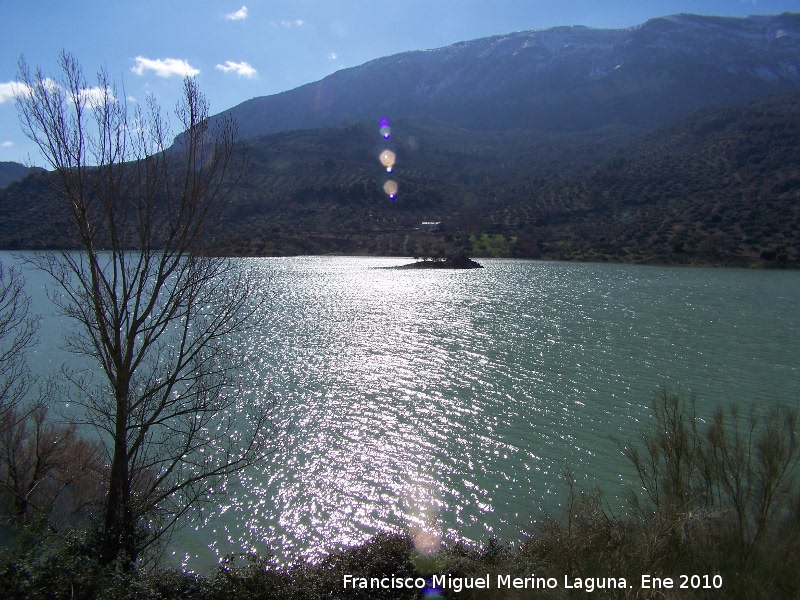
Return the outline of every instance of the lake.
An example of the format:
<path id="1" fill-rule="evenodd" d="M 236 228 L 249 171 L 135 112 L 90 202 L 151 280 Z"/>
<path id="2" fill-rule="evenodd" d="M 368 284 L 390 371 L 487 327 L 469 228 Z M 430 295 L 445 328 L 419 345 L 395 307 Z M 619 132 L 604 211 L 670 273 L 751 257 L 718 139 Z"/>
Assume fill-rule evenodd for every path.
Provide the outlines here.
<path id="1" fill-rule="evenodd" d="M 280 557 L 317 556 L 336 547 L 359 542 L 378 530 L 409 526 L 427 544 L 454 535 L 484 541 L 491 534 L 514 541 L 547 511 L 555 514 L 564 498 L 561 468 L 572 466 L 584 490 L 600 485 L 611 508 L 619 511 L 632 473 L 611 438 L 634 437 L 649 421 L 650 397 L 659 384 L 696 394 L 700 415 L 709 415 L 716 403 L 800 405 L 800 273 L 783 271 L 660 267 L 483 259 L 484 269 L 463 271 L 383 269 L 406 263 L 408 258 L 299 257 L 272 259 L 244 259 L 259 269 L 270 292 L 271 318 L 248 340 L 250 355 L 268 384 L 259 394 L 274 394 L 280 402 L 278 420 L 289 428 L 284 449 L 248 472 L 231 489 L 226 503 L 175 535 L 170 553 L 174 561 L 199 568 L 232 551 L 270 549 Z M 31 360 L 43 372 L 74 358 L 59 350 L 59 327 L 43 327 L 40 344 Z M 28 272 L 29 287 L 36 296 L 36 307 L 54 325 L 40 273 Z"/>

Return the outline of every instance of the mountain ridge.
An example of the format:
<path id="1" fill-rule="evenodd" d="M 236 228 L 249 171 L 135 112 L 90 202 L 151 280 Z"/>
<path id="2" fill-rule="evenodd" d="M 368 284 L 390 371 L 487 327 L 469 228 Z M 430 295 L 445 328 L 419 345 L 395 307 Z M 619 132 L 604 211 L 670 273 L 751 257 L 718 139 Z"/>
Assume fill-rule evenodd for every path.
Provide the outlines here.
<path id="1" fill-rule="evenodd" d="M 739 18 L 702 16 L 685 14 L 660 17 L 627 29 L 596 29 L 573 26 L 518 32 L 466 41 L 435 49 L 412 51 L 375 59 L 361 65 L 338 71 L 321 80 L 282 93 L 254 98 L 225 111 L 236 119 L 243 139 L 290 129 L 312 129 L 351 120 L 424 116 L 474 129 L 544 129 L 558 131 L 591 129 L 618 122 L 652 129 L 710 104 L 737 104 L 784 90 L 800 88 L 800 12 Z"/>
<path id="2" fill-rule="evenodd" d="M 43 169 L 35 168 L 29 168 L 22 164 L 15 162 L 0 162 L 0 189 L 6 187 L 12 183 L 20 180 L 34 172 L 40 171 Z"/>

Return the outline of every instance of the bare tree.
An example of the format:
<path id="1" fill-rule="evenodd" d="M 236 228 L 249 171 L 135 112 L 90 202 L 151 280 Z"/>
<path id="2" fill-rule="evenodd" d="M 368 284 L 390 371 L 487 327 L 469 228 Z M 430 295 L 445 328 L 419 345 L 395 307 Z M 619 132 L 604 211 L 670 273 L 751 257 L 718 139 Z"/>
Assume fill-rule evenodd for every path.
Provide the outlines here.
<path id="1" fill-rule="evenodd" d="M 52 526 L 74 518 L 94 495 L 93 484 L 101 470 L 96 449 L 92 442 L 79 438 L 74 426 L 57 424 L 48 418 L 46 405 L 53 395 L 53 381 L 43 382 L 30 371 L 26 359 L 26 352 L 34 342 L 41 318 L 31 313 L 31 300 L 25 290 L 25 281 L 18 267 L 6 267 L 0 263 L 0 521 L 8 523 L 26 523 L 34 515 L 47 515 Z"/>
<path id="2" fill-rule="evenodd" d="M 731 552 L 738 550 L 740 562 L 744 569 L 754 565 L 766 546 L 774 551 L 780 546 L 778 542 L 788 540 L 787 548 L 794 547 L 800 534 L 800 514 L 797 509 L 800 492 L 798 468 L 800 464 L 800 441 L 798 437 L 799 415 L 796 409 L 778 405 L 759 411 L 755 405 L 746 413 L 741 412 L 738 406 L 732 405 L 725 412 L 721 407 L 716 410 L 708 427 L 704 452 L 708 470 L 715 483 L 716 501 L 719 505 L 729 507 L 733 516 L 735 537 L 738 548 L 730 548 Z"/>
<path id="3" fill-rule="evenodd" d="M 32 343 L 39 325 L 39 319 L 30 313 L 30 299 L 25 292 L 23 279 L 18 268 L 6 267 L 0 262 L 0 429 L 13 425 L 13 420 L 9 416 L 18 414 L 17 409 L 28 394 L 35 381 L 27 365 L 25 351 Z"/>
<path id="4" fill-rule="evenodd" d="M 780 405 L 767 408 L 755 404 L 746 413 L 733 404 L 726 410 L 719 406 L 704 426 L 697 414 L 693 395 L 688 401 L 681 394 L 660 386 L 653 399 L 654 428 L 642 432 L 638 444 L 631 441 L 618 445 L 636 470 L 640 492 L 644 491 L 647 501 L 641 502 L 636 491 L 631 496 L 632 506 L 652 533 L 643 555 L 653 564 L 677 555 L 673 550 L 694 551 L 703 547 L 726 553 L 725 561 L 735 557 L 738 569 L 744 571 L 787 561 L 795 554 L 800 533 L 800 446 L 798 440 L 799 415 L 796 409 Z"/>
<path id="5" fill-rule="evenodd" d="M 6 522 L 27 523 L 35 514 L 47 518 L 51 528 L 58 529 L 63 523 L 74 522 L 80 513 L 96 504 L 103 469 L 98 443 L 79 437 L 75 424 L 57 424 L 48 418 L 46 407 L 39 405 L 27 414 L 22 415 L 16 410 L 7 411 L 0 423 L 0 517 Z"/>
<path id="6" fill-rule="evenodd" d="M 193 79 L 184 79 L 183 98 L 176 111 L 184 131 L 172 148 L 168 126 L 154 100 L 130 108 L 104 70 L 98 74 L 96 86 L 89 86 L 76 59 L 62 52 L 59 79 L 51 79 L 20 61 L 21 92 L 16 103 L 24 131 L 38 146 L 53 168 L 63 206 L 72 220 L 81 251 L 43 254 L 34 261 L 58 283 L 51 295 L 60 310 L 78 323 L 83 334 L 67 339 L 69 349 L 95 360 L 99 368 L 94 374 L 68 371 L 74 401 L 85 410 L 85 421 L 102 433 L 110 464 L 101 530 L 100 561 L 128 568 L 198 505 L 224 490 L 225 479 L 275 449 L 270 400 L 244 402 L 234 384 L 243 371 L 243 335 L 264 316 L 263 285 L 239 263 L 206 254 L 203 235 L 228 191 L 236 131 L 233 122 L 224 119 L 216 129 L 209 126 L 207 103 Z"/>

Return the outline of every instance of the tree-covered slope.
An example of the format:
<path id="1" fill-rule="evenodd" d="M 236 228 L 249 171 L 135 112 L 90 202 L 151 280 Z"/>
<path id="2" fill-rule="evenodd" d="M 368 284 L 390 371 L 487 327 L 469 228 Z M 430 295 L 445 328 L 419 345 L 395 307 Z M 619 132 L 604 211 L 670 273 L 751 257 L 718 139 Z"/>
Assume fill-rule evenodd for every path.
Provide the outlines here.
<path id="1" fill-rule="evenodd" d="M 228 229 L 224 244 L 232 250 L 255 252 L 335 251 L 404 254 L 444 251 L 447 244 L 458 243 L 474 254 L 714 264 L 776 264 L 798 260 L 800 183 L 800 94 L 785 94 L 737 108 L 709 108 L 653 133 L 640 135 L 628 127 L 569 134 L 527 132 L 477 133 L 438 123 L 400 121 L 393 144 L 398 160 L 393 174 L 384 173 L 376 158 L 381 150 L 371 123 L 309 132 L 291 132 L 249 141 L 247 179 L 231 205 L 230 220 L 238 225 Z M 389 176 L 399 184 L 397 200 L 392 202 L 380 188 Z M 434 235 L 417 231 L 421 221 L 442 221 L 441 231 Z"/>
<path id="2" fill-rule="evenodd" d="M 507 256 L 673 263 L 781 265 L 797 263 L 800 243 L 800 93 L 785 93 L 739 107 L 708 108 L 658 130 L 649 132 L 623 126 L 568 133 L 532 131 L 478 132 L 431 120 L 402 119 L 392 122 L 392 138 L 384 141 L 375 122 L 357 122 L 330 128 L 284 132 L 243 141 L 240 153 L 244 168 L 207 241 L 212 252 L 265 255 L 332 252 L 403 255 L 434 255 L 462 248 L 477 256 Z M 69 245 L 68 224 L 60 217 L 42 175 L 15 183 L 0 192 L 0 247 L 29 248 Z M 385 148 L 397 154 L 392 173 L 388 173 L 377 158 Z M 391 200 L 382 187 L 389 178 L 398 184 L 397 197 Z M 435 233 L 419 229 L 423 221 L 442 223 Z"/>
<path id="3" fill-rule="evenodd" d="M 34 171 L 35 170 L 15 162 L 0 162 L 0 188 L 3 188 L 14 182 L 22 179 Z"/>

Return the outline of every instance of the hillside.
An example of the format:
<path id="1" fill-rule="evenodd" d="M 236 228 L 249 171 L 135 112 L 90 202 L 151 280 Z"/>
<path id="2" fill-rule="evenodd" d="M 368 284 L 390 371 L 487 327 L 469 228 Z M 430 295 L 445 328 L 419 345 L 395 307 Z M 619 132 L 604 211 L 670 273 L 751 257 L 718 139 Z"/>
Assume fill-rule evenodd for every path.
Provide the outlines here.
<path id="1" fill-rule="evenodd" d="M 780 95 L 742 107 L 707 109 L 645 136 L 625 128 L 562 135 L 519 132 L 481 134 L 434 123 L 402 122 L 396 126 L 398 164 L 392 176 L 399 184 L 398 199 L 392 202 L 381 189 L 385 176 L 378 164 L 373 126 L 362 124 L 311 132 L 292 132 L 250 140 L 246 148 L 249 176 L 232 203 L 225 228 L 217 232 L 216 244 L 230 252 L 263 254 L 335 252 L 408 255 L 452 252 L 452 246 L 465 247 L 470 254 L 571 259 L 717 264 L 763 264 L 798 260 L 798 201 L 800 197 L 800 93 Z M 421 221 L 442 221 L 439 233 L 419 232 Z"/>
<path id="2" fill-rule="evenodd" d="M 693 262 L 716 264 L 781 264 L 798 261 L 800 221 L 800 94 L 785 94 L 740 108 L 706 109 L 686 119 L 640 139 L 620 153 L 615 154 L 585 178 L 563 191 L 573 199 L 567 209 L 553 216 L 557 224 L 543 227 L 540 234 L 546 240 L 552 226 L 560 233 L 551 253 L 592 258 L 606 258 L 674 263 Z"/>
<path id="3" fill-rule="evenodd" d="M 269 255 L 343 253 L 405 256 L 446 254 L 462 248 L 472 255 L 662 263 L 777 266 L 796 265 L 800 255 L 800 93 L 787 93 L 739 107 L 708 108 L 649 134 L 626 126 L 564 135 L 546 132 L 475 132 L 432 121 L 409 119 L 393 122 L 393 139 L 383 143 L 375 123 L 356 123 L 318 130 L 285 132 L 247 140 L 241 148 L 246 176 L 234 190 L 208 241 L 211 251 L 237 255 Z M 41 176 L 26 179 L 0 191 L 0 205 L 6 218 L 0 224 L 0 248 L 70 247 L 69 224 L 58 218 L 51 190 Z M 386 143 L 398 154 L 393 173 L 387 174 L 376 158 Z M 389 177 L 398 183 L 397 198 L 392 201 L 381 188 Z M 421 231 L 422 221 L 442 222 L 436 232 Z"/>
<path id="4" fill-rule="evenodd" d="M 34 171 L 33 170 L 21 164 L 14 162 L 0 162 L 0 188 L 3 188 L 14 182 L 22 179 Z"/>

